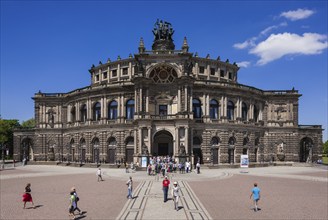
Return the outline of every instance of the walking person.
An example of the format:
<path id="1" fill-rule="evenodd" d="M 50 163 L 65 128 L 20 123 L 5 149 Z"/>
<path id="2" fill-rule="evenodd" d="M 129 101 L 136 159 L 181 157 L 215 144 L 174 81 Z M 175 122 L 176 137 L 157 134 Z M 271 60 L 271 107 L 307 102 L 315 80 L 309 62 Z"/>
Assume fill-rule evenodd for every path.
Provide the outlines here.
<path id="1" fill-rule="evenodd" d="M 179 199 L 179 193 L 180 189 L 176 181 L 175 183 L 174 181 L 172 189 L 172 195 L 174 204 L 174 208 L 177 212 L 179 209 L 178 205 Z"/>
<path id="2" fill-rule="evenodd" d="M 31 202 L 34 209 L 37 208 L 34 205 L 33 200 L 31 194 L 31 185 L 32 184 L 28 183 L 25 188 L 25 193 L 24 191 L 22 202 L 23 200 L 24 204 L 23 208 L 25 209 L 26 205 L 26 202 Z"/>
<path id="3" fill-rule="evenodd" d="M 69 216 L 73 218 L 71 219 L 75 219 L 76 217 L 74 212 L 76 208 L 76 198 L 73 191 L 71 191 L 70 194 L 69 202 L 70 200 L 69 207 Z"/>
<path id="4" fill-rule="evenodd" d="M 82 215 L 82 213 L 78 206 L 78 203 L 80 199 L 79 198 L 77 194 L 76 189 L 75 187 L 72 187 L 71 190 L 72 193 L 73 191 L 75 198 L 76 207 L 74 211 L 77 210 L 79 211 L 79 215 Z"/>
<path id="5" fill-rule="evenodd" d="M 128 182 L 127 180 L 126 184 L 128 188 L 128 193 L 127 198 L 129 199 L 133 199 L 132 195 L 133 183 L 132 178 L 130 175 Z"/>
<path id="6" fill-rule="evenodd" d="M 253 195 L 254 207 L 254 211 L 256 211 L 261 210 L 258 207 L 258 202 L 260 199 L 260 188 L 257 187 L 257 183 L 254 183 L 254 187 L 253 187 L 251 192 L 250 199 L 251 199 Z"/>
<path id="7" fill-rule="evenodd" d="M 97 174 L 96 172 L 98 179 L 98 183 L 100 179 L 102 181 L 103 181 L 102 176 L 101 168 L 100 168 L 97 170 Z"/>
<path id="8" fill-rule="evenodd" d="M 162 183 L 164 196 L 164 202 L 167 202 L 168 199 L 167 198 L 169 188 L 170 182 L 171 181 L 169 181 L 167 176 L 166 175 Z"/>
<path id="9" fill-rule="evenodd" d="M 197 174 L 201 173 L 200 172 L 200 163 L 198 161 L 196 165 L 197 170 Z"/>

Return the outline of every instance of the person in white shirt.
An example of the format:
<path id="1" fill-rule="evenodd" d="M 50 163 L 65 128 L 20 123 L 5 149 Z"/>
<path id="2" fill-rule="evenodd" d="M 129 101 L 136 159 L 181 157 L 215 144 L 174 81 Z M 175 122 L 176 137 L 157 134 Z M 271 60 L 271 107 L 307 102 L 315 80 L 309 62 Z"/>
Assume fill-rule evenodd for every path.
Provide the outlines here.
<path id="1" fill-rule="evenodd" d="M 100 179 L 102 181 L 103 181 L 102 176 L 101 169 L 100 167 L 97 171 L 97 174 L 96 172 L 98 179 L 98 183 Z"/>
<path id="2" fill-rule="evenodd" d="M 177 212 L 179 209 L 178 205 L 179 199 L 179 193 L 180 189 L 176 181 L 175 183 L 174 181 L 172 189 L 172 195 L 174 204 L 174 208 Z"/>
<path id="3" fill-rule="evenodd" d="M 128 187 L 128 193 L 127 198 L 129 199 L 133 199 L 132 193 L 133 185 L 132 177 L 130 175 L 128 182 L 127 180 L 126 184 Z"/>

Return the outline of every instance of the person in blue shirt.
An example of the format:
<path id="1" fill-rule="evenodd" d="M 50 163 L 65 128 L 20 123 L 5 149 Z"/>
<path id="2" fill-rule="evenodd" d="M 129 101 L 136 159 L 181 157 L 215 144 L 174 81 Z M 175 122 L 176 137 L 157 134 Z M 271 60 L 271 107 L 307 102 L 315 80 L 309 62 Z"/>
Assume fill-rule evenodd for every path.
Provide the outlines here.
<path id="1" fill-rule="evenodd" d="M 257 183 L 254 183 L 254 187 L 252 189 L 250 197 L 251 199 L 253 195 L 254 207 L 254 211 L 258 211 L 259 210 L 258 206 L 258 202 L 260 199 L 260 188 L 257 187 Z"/>

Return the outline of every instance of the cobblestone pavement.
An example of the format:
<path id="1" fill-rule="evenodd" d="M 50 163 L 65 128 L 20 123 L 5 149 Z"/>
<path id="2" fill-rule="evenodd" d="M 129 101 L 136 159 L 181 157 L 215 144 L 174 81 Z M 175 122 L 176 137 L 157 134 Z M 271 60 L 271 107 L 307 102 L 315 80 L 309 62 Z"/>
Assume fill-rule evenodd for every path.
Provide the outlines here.
<path id="1" fill-rule="evenodd" d="M 170 180 L 178 182 L 181 187 L 182 195 L 179 212 L 174 210 L 172 199 L 163 204 L 163 194 L 161 188 L 162 177 L 148 176 L 145 172 L 141 171 L 126 173 L 124 169 L 108 169 L 102 168 L 104 181 L 97 183 L 96 168 L 86 168 L 38 165 L 30 165 L 17 167 L 0 171 L 0 203 L 1 219 L 68 219 L 69 190 L 72 186 L 76 187 L 80 199 L 79 206 L 85 213 L 77 219 L 213 219 L 328 219 L 327 206 L 328 188 L 327 167 L 295 167 L 291 166 L 285 167 L 248 168 L 230 169 L 202 169 L 200 175 L 194 172 L 187 174 L 174 173 L 169 175 Z M 254 182 L 258 182 L 262 195 L 259 212 L 253 212 L 252 207 L 252 202 L 249 198 L 251 188 Z M 36 209 L 23 209 L 21 198 L 25 186 L 27 182 L 31 182 L 32 194 Z M 134 200 L 126 200 L 127 191 L 125 183 L 130 175 L 134 179 Z"/>

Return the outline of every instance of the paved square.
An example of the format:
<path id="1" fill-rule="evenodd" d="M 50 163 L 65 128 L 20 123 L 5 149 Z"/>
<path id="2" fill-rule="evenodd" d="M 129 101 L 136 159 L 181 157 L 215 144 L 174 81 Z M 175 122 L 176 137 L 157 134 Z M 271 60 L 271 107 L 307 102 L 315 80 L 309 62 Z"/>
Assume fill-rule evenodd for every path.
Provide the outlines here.
<path id="1" fill-rule="evenodd" d="M 17 167 L 13 169 L 5 169 L 0 172 L 1 188 L 1 219 L 68 219 L 69 192 L 71 187 L 75 186 L 80 199 L 79 206 L 85 213 L 77 219 L 213 219 L 328 219 L 327 202 L 328 188 L 327 167 L 277 167 L 238 169 L 202 169 L 200 174 L 193 173 L 185 174 L 174 173 L 168 176 L 172 181 L 178 181 L 181 188 L 181 198 L 179 211 L 174 211 L 172 199 L 164 204 L 161 186 L 162 177 L 147 176 L 146 172 L 140 171 L 126 174 L 124 169 L 110 169 L 102 168 L 104 181 L 97 183 L 96 168 L 85 168 L 54 166 L 29 165 L 24 167 Z M 255 213 L 252 209 L 252 202 L 249 198 L 250 192 L 254 182 L 258 183 L 261 190 L 260 211 Z M 23 209 L 21 198 L 27 182 L 31 183 L 32 194 L 36 209 Z M 125 183 L 130 175 L 134 179 L 134 200 L 126 200 L 127 190 Z M 31 203 L 26 205 L 31 208 Z"/>

